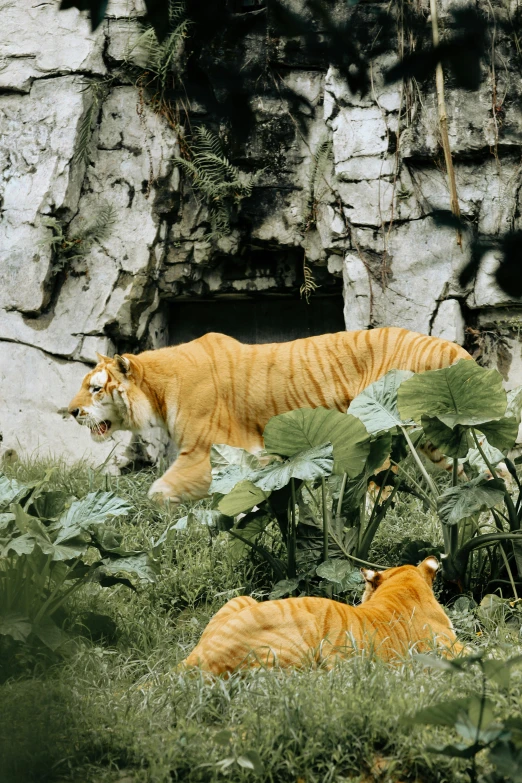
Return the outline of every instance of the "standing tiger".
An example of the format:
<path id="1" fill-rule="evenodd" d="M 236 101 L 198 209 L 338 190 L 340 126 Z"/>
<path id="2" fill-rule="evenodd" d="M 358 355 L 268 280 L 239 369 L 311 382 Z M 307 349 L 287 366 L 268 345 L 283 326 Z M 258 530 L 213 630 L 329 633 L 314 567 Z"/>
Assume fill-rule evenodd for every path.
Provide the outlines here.
<path id="1" fill-rule="evenodd" d="M 223 443 L 255 452 L 263 447 L 262 432 L 271 417 L 298 408 L 320 406 L 344 411 L 358 394 L 393 368 L 417 372 L 447 367 L 462 358 L 471 358 L 463 348 L 445 340 L 394 327 L 341 332 L 281 343 L 247 345 L 223 334 L 211 333 L 182 345 L 110 358 L 98 355 L 99 363 L 85 376 L 80 390 L 70 403 L 69 411 L 79 423 L 89 427 L 94 440 L 103 441 L 117 430 L 139 431 L 150 426 L 163 426 L 179 450 L 177 459 L 150 488 L 149 495 L 159 495 L 176 502 L 204 497 L 208 492 L 211 478 L 210 451 L 212 443 Z"/>
<path id="2" fill-rule="evenodd" d="M 234 598 L 222 607 L 208 624 L 198 644 L 179 667 L 184 668 L 198 667 L 214 675 L 226 674 L 242 668 L 263 666 L 298 667 L 304 664 L 332 664 L 336 658 L 342 658 L 359 649 L 388 661 L 402 657 L 412 648 L 419 652 L 428 650 L 434 646 L 441 648 L 446 655 L 458 654 L 465 648 L 458 642 L 450 620 L 434 596 L 432 584 L 439 565 L 435 557 L 429 557 L 416 567 L 409 565 L 378 571 L 361 569 L 366 585 L 361 605 L 356 607 L 320 597 L 303 597 L 274 600 L 260 603 L 247 596 Z"/>

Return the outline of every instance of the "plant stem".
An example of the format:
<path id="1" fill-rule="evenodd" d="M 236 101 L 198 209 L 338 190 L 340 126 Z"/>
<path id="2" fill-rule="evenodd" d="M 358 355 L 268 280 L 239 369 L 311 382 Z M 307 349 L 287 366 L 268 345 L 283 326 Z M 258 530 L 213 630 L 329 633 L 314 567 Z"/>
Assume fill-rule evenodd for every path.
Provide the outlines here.
<path id="1" fill-rule="evenodd" d="M 516 588 L 511 569 L 509 563 L 502 545 L 500 545 L 499 548 L 500 553 L 504 561 L 508 576 L 514 595 L 515 599 L 518 600 L 519 598 Z"/>
<path id="2" fill-rule="evenodd" d="M 373 512 L 364 534 L 360 546 L 359 553 L 365 556 L 367 555 L 379 526 L 394 498 L 400 486 L 400 481 L 394 486 L 390 495 L 383 504 L 380 511 L 373 518 Z"/>
<path id="3" fill-rule="evenodd" d="M 379 488 L 378 494 L 373 506 L 368 522 L 367 529 L 372 525 L 373 519 L 376 513 L 376 509 L 377 509 L 389 474 L 391 469 L 391 465 L 387 470 L 382 480 L 381 485 Z"/>
<path id="4" fill-rule="evenodd" d="M 348 474 L 345 472 L 343 475 L 340 490 L 336 513 L 336 519 L 339 519 L 341 515 L 342 503 L 347 482 Z"/>
<path id="5" fill-rule="evenodd" d="M 326 482 L 324 476 L 321 477 L 322 499 L 323 529 L 323 546 L 322 557 L 324 563 L 328 558 L 328 537 L 329 533 L 328 516 L 327 500 L 326 491 Z"/>
<path id="6" fill-rule="evenodd" d="M 415 460 L 431 491 L 436 499 L 439 494 L 435 484 L 427 472 L 405 428 L 406 427 L 401 426 L 401 430 L 405 437 L 411 452 Z"/>
<path id="7" fill-rule="evenodd" d="M 236 538 L 263 556 L 266 561 L 271 565 L 278 581 L 284 578 L 284 574 L 281 567 L 275 558 L 262 546 L 244 537 L 231 528 L 228 532 L 232 537 Z"/>
<path id="8" fill-rule="evenodd" d="M 509 526 L 511 531 L 516 531 L 520 530 L 520 524 L 517 513 L 510 494 L 506 488 L 504 495 L 504 500 L 508 512 L 509 520 Z M 478 450 L 481 456 L 488 468 L 493 478 L 498 479 L 498 475 L 495 470 L 494 466 L 491 464 L 482 448 L 474 428 L 471 428 L 472 435 Z"/>
<path id="9" fill-rule="evenodd" d="M 420 494 L 423 500 L 434 510 L 436 510 L 436 503 L 412 477 L 408 473 L 400 464 L 390 459 L 391 464 L 397 467 L 399 471 L 403 473 L 409 482 L 414 485 Z"/>
<path id="10" fill-rule="evenodd" d="M 452 480 L 452 485 L 453 487 L 457 486 L 458 482 L 458 460 L 457 458 L 453 458 Z"/>
<path id="11" fill-rule="evenodd" d="M 517 540 L 522 542 L 522 534 L 514 532 L 508 533 L 491 533 L 481 535 L 467 541 L 456 554 L 454 560 L 458 569 L 462 572 L 465 571 L 470 553 L 474 550 L 492 544 L 496 544 L 501 541 L 508 540 Z"/>
<path id="12" fill-rule="evenodd" d="M 296 502 L 295 481 L 292 477 L 290 481 L 291 492 L 289 522 L 289 532 L 287 550 L 288 548 L 288 575 L 290 579 L 295 578 L 296 574 L 296 520 L 295 516 Z"/>

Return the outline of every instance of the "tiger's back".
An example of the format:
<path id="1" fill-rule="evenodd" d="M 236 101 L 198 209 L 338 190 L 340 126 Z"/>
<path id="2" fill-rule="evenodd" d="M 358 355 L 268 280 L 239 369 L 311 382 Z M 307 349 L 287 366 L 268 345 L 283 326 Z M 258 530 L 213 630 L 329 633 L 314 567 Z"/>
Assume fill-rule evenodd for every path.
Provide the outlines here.
<path id="1" fill-rule="evenodd" d="M 461 650 L 449 619 L 433 595 L 432 584 L 439 563 L 433 558 L 428 558 L 417 567 L 404 566 L 377 573 L 366 570 L 366 598 L 361 606 L 353 607 L 331 600 L 317 597 L 291 598 L 259 603 L 248 597 L 236 598 L 226 604 L 213 618 L 196 647 L 183 663 L 186 668 L 197 667 L 213 674 L 230 673 L 238 669 L 261 666 L 297 667 L 308 664 L 330 663 L 337 658 L 345 657 L 356 650 L 364 650 L 389 661 L 402 656 L 413 646 L 418 650 L 429 649 L 436 643 L 447 652 Z"/>

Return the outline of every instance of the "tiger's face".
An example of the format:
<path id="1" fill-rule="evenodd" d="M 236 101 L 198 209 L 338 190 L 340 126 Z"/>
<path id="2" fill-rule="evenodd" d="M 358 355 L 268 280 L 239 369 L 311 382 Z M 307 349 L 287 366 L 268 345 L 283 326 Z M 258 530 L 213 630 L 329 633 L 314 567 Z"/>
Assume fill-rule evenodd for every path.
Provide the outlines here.
<path id="1" fill-rule="evenodd" d="M 118 430 L 132 429 L 132 414 L 129 393 L 134 382 L 131 376 L 131 366 L 128 358 L 117 356 L 112 359 L 98 355 L 99 361 L 95 368 L 84 377 L 80 390 L 70 403 L 68 410 L 80 425 L 89 427 L 93 441 L 102 442 L 110 438 L 112 434 Z"/>

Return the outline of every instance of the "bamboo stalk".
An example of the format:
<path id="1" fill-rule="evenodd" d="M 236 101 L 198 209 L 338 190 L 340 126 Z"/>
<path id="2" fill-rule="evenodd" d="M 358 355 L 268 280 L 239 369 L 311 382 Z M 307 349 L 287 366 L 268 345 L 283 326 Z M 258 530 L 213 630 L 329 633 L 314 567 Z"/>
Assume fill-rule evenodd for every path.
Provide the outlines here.
<path id="1" fill-rule="evenodd" d="M 455 175 L 448 132 L 447 115 L 444 90 L 444 77 L 442 65 L 439 61 L 436 66 L 435 76 L 437 99 L 439 126 L 442 142 L 448 179 L 450 198 L 450 205 L 452 213 L 458 218 L 460 218 L 460 209 L 456 185 Z M 439 34 L 438 23 L 437 0 L 430 0 L 430 6 L 433 44 L 435 48 L 439 45 Z M 462 244 L 462 237 L 459 229 L 457 231 L 457 242 L 460 247 Z"/>

